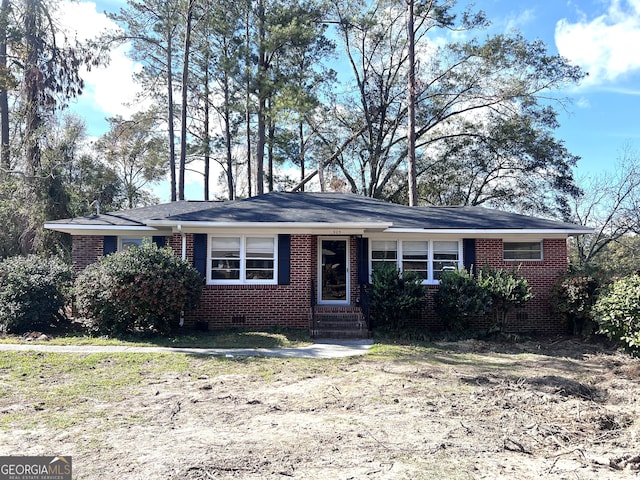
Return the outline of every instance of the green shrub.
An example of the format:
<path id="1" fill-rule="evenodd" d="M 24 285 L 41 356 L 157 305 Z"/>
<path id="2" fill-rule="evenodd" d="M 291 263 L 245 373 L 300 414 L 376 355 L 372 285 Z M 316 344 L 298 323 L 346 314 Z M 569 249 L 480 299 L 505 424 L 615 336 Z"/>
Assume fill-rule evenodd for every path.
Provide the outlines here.
<path id="1" fill-rule="evenodd" d="M 488 292 L 481 288 L 473 275 L 465 269 L 442 272 L 439 288 L 434 297 L 435 308 L 436 312 L 450 331 L 461 331 L 468 328 L 470 319 L 484 316 L 491 311 L 491 297 Z"/>
<path id="2" fill-rule="evenodd" d="M 149 242 L 139 247 L 134 247 L 106 257 L 86 268 L 76 279 L 76 296 L 79 313 L 91 319 L 98 332 L 110 335 L 143 331 L 150 331 L 165 334 L 170 331 L 172 324 L 177 323 L 181 310 L 188 310 L 196 306 L 202 291 L 203 281 L 199 274 L 191 265 L 175 256 L 170 248 L 158 248 Z"/>
<path id="3" fill-rule="evenodd" d="M 65 318 L 61 311 L 65 305 L 66 298 L 72 283 L 72 272 L 71 267 L 60 259 L 55 257 L 43 258 L 34 255 L 7 258 L 0 263 L 0 331 L 20 333 L 36 329 L 45 329 Z"/>
<path id="4" fill-rule="evenodd" d="M 529 300 L 534 297 L 531 293 L 531 289 L 526 279 L 517 275 L 515 271 L 509 271 L 501 269 L 497 270 L 489 267 L 484 267 L 479 271 L 477 280 L 478 284 L 491 298 L 491 303 L 493 318 L 493 324 L 490 330 L 501 332 L 505 332 L 507 325 L 507 318 L 514 308 L 524 305 Z"/>
<path id="5" fill-rule="evenodd" d="M 552 291 L 552 303 L 554 310 L 562 316 L 567 324 L 569 331 L 575 335 L 587 333 L 586 326 L 591 322 L 593 306 L 596 300 L 596 293 L 600 283 L 591 275 L 571 273 L 560 278 L 556 283 Z"/>
<path id="6" fill-rule="evenodd" d="M 607 335 L 610 339 L 620 342 L 626 349 L 635 353 L 640 352 L 640 276 L 634 275 L 615 281 L 606 292 L 600 295 L 593 308 L 594 317 L 599 325 L 599 333 Z"/>
<path id="7" fill-rule="evenodd" d="M 383 263 L 375 267 L 372 273 L 372 283 L 370 297 L 371 316 L 376 327 L 384 327 L 395 329 L 405 326 L 411 311 L 421 305 L 424 300 L 424 290 L 421 284 L 422 280 L 416 272 L 408 271 L 401 274 L 394 264 Z"/>

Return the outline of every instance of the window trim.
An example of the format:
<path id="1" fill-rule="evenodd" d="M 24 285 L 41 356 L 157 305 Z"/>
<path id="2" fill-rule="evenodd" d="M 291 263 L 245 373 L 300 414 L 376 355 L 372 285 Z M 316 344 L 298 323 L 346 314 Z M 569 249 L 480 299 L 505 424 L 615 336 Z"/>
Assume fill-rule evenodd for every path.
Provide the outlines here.
<path id="1" fill-rule="evenodd" d="M 542 240 L 524 241 L 507 241 L 503 240 L 502 245 L 502 254 L 503 261 L 510 262 L 540 262 L 544 261 L 544 243 Z M 508 258 L 506 255 L 507 250 L 506 247 L 507 244 L 538 244 L 540 248 L 539 249 L 539 258 L 520 258 L 514 257 Z M 509 249 L 510 252 L 515 250 Z"/>
<path id="2" fill-rule="evenodd" d="M 427 279 L 422 281 L 422 285 L 439 285 L 440 281 L 434 278 L 434 242 L 456 242 L 458 246 L 457 252 L 458 256 L 457 265 L 459 269 L 463 268 L 463 243 L 462 239 L 456 238 L 428 238 L 428 239 L 416 237 L 387 237 L 373 236 L 369 238 L 368 265 L 370 282 L 373 269 L 373 243 L 376 241 L 395 241 L 397 249 L 396 261 L 396 267 L 403 272 L 402 263 L 403 265 L 403 242 L 410 242 L 421 241 L 428 242 Z"/>
<path id="3" fill-rule="evenodd" d="M 257 233 L 251 234 L 220 233 L 216 234 L 207 234 L 207 256 L 206 279 L 207 285 L 278 285 L 278 235 L 274 234 L 261 234 Z M 240 278 L 236 280 L 220 279 L 212 279 L 212 240 L 217 237 L 236 238 L 240 238 L 240 253 L 239 257 L 240 263 Z M 273 279 L 260 280 L 246 279 L 247 261 L 246 250 L 247 238 L 266 238 L 273 239 Z"/>
<path id="4" fill-rule="evenodd" d="M 147 239 L 149 242 L 153 242 L 153 236 L 149 235 L 118 235 L 117 238 L 117 252 L 123 251 L 123 240 L 141 240 L 140 247 Z"/>

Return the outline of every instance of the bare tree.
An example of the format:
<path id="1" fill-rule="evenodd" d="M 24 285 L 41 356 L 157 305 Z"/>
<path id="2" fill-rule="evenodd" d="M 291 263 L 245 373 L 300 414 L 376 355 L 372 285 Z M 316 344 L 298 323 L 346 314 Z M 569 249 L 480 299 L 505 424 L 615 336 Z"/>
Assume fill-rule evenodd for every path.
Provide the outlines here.
<path id="1" fill-rule="evenodd" d="M 595 234 L 579 236 L 575 240 L 578 265 L 582 267 L 592 264 L 609 244 L 631 233 L 640 233 L 640 219 L 638 211 L 640 207 L 640 155 L 627 146 L 623 151 L 621 156 L 612 172 L 605 172 L 599 175 L 586 179 L 584 187 L 584 195 L 576 200 L 573 205 L 573 219 L 580 224 L 590 226 L 596 229 Z"/>
<path id="2" fill-rule="evenodd" d="M 135 113 L 131 119 L 126 119 L 118 117 L 108 119 L 110 126 L 110 130 L 100 138 L 96 145 L 96 150 L 100 152 L 104 161 L 116 171 L 120 181 L 123 186 L 128 208 L 132 208 L 156 202 L 143 187 L 149 184 L 158 181 L 166 175 L 167 163 L 165 144 L 164 140 L 158 132 L 156 111 Z"/>

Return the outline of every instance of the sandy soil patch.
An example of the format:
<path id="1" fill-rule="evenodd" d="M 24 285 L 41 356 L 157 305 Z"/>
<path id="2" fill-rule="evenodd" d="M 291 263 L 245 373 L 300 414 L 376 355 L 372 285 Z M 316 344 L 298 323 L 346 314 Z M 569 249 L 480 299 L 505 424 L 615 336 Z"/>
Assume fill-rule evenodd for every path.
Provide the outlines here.
<path id="1" fill-rule="evenodd" d="M 81 409 L 92 412 L 82 422 L 62 429 L 44 425 L 23 430 L 7 424 L 0 432 L 1 454 L 72 454 L 76 479 L 146 479 L 195 480 L 216 478 L 267 479 L 522 479 L 603 479 L 638 478 L 640 474 L 640 361 L 614 351 L 572 340 L 557 342 L 502 344 L 475 341 L 441 344 L 434 350 L 407 349 L 352 359 L 330 360 L 268 359 L 190 359 L 190 371 L 143 375 L 140 380 L 124 389 L 121 399 L 107 401 L 89 391 L 81 402 L 66 406 L 60 414 L 71 416 Z M 38 416 L 37 403 L 9 393 L 0 397 L 0 416 L 24 410 Z M 53 380 L 41 379 L 43 389 Z"/>

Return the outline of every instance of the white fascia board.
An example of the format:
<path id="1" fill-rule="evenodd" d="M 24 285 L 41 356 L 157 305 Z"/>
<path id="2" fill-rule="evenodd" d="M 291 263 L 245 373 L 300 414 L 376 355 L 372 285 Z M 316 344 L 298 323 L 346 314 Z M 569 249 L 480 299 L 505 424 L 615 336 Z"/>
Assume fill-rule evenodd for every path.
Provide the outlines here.
<path id="1" fill-rule="evenodd" d="M 564 237 L 573 235 L 592 234 L 595 230 L 585 227 L 581 229 L 422 229 L 388 228 L 384 233 L 416 233 L 436 235 L 464 235 L 472 237 L 484 237 L 489 238 L 515 235 L 519 236 L 524 235 L 528 235 L 545 236 L 546 239 L 550 236 L 560 236 Z"/>
<path id="2" fill-rule="evenodd" d="M 117 235 L 153 233 L 169 235 L 172 233 L 169 229 L 162 229 L 146 226 L 125 226 L 103 225 L 70 224 L 50 223 L 45 223 L 43 228 L 75 235 L 108 235 L 110 234 Z"/>

